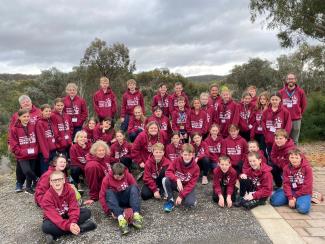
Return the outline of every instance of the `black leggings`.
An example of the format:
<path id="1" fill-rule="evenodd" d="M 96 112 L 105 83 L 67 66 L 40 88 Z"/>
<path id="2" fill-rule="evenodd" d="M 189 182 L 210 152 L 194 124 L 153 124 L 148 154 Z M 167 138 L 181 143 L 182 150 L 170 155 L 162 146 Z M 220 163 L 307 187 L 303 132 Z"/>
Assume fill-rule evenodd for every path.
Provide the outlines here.
<path id="1" fill-rule="evenodd" d="M 224 198 L 225 201 L 227 197 L 227 186 L 221 186 L 222 194 Z M 238 192 L 238 188 L 235 187 L 232 195 L 231 196 L 232 201 L 235 202 L 237 193 Z M 213 201 L 218 203 L 219 201 L 219 196 L 213 191 L 212 199 Z"/>
<path id="2" fill-rule="evenodd" d="M 144 183 L 141 189 L 141 196 L 143 200 L 147 200 L 150 199 L 154 197 L 154 192 L 152 192 L 150 188 L 146 185 Z M 161 196 L 164 192 L 163 186 L 162 184 L 162 180 L 165 176 L 165 174 L 166 168 L 163 168 L 160 173 L 158 177 L 156 179 L 156 184 L 159 190 Z"/>
<path id="3" fill-rule="evenodd" d="M 256 188 L 251 179 L 240 179 L 240 190 L 241 204 L 244 208 L 249 209 L 251 209 L 256 207 L 259 205 L 264 205 L 267 199 L 267 197 L 259 199 L 247 200 L 243 199 L 244 195 L 247 193 L 252 192 L 256 190 Z"/>
<path id="4" fill-rule="evenodd" d="M 26 188 L 29 189 L 31 188 L 32 182 L 35 182 L 36 184 L 37 177 L 35 173 L 35 170 L 36 160 L 32 159 L 33 160 L 27 160 L 19 159 L 18 162 L 19 165 L 22 171 L 22 172 L 26 178 Z"/>
<path id="5" fill-rule="evenodd" d="M 71 233 L 70 231 L 64 231 L 61 229 L 48 219 L 44 220 L 42 225 L 42 229 L 45 234 L 49 234 L 51 235 L 56 239 L 64 235 Z M 80 214 L 78 224 L 80 228 L 81 223 L 82 224 L 91 217 L 91 213 L 90 209 L 86 208 L 80 208 Z M 83 232 L 82 228 L 81 227 L 80 231 Z"/>
<path id="6" fill-rule="evenodd" d="M 70 170 L 71 176 L 73 180 L 74 185 L 75 183 L 76 188 L 77 186 L 80 182 L 80 176 L 83 176 L 84 178 L 84 173 L 82 169 L 80 167 L 76 166 L 70 166 Z"/>
<path id="7" fill-rule="evenodd" d="M 204 157 L 202 158 L 197 162 L 200 167 L 202 171 L 203 176 L 207 176 L 209 172 L 210 169 L 212 169 L 212 170 L 217 167 L 217 164 L 212 162 L 208 157 Z"/>

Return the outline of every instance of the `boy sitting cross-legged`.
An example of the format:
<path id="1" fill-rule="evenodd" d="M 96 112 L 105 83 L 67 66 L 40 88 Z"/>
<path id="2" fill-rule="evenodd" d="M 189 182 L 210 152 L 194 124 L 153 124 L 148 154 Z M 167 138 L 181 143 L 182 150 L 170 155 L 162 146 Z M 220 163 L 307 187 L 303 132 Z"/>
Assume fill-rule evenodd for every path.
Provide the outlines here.
<path id="1" fill-rule="evenodd" d="M 121 163 L 115 163 L 112 167 L 112 169 L 103 179 L 99 196 L 102 207 L 105 213 L 112 211 L 113 217 L 117 217 L 120 230 L 121 230 L 122 235 L 129 233 L 129 224 L 131 224 L 138 229 L 142 228 L 143 218 L 140 214 L 140 196 L 138 187 L 136 181 L 132 175 L 125 166 Z M 127 216 L 125 216 L 128 208 L 131 208 L 133 213 L 131 217 L 126 220 Z"/>
<path id="2" fill-rule="evenodd" d="M 76 201 L 75 190 L 69 185 L 71 184 L 65 182 L 65 174 L 61 171 L 54 171 L 50 176 L 50 188 L 45 194 L 42 201 L 42 205 L 44 216 L 42 227 L 43 232 L 47 234 L 46 239 L 47 243 L 52 243 L 54 239 L 56 239 L 63 235 L 71 233 L 74 235 L 79 235 L 80 233 L 92 230 L 98 226 L 90 219 L 91 215 L 91 211 L 86 208 L 79 208 L 77 200 Z"/>
<path id="3" fill-rule="evenodd" d="M 175 204 L 178 205 L 182 204 L 183 200 L 186 207 L 192 207 L 196 206 L 195 186 L 199 177 L 200 171 L 199 167 L 194 159 L 194 147 L 190 144 L 184 144 L 182 147 L 182 151 L 181 156 L 176 159 L 171 163 L 166 171 L 166 177 L 164 177 L 162 183 L 167 197 L 167 201 L 164 205 L 164 212 L 171 212 L 174 207 L 174 203 L 173 191 L 178 191 L 179 193 L 176 199 Z"/>

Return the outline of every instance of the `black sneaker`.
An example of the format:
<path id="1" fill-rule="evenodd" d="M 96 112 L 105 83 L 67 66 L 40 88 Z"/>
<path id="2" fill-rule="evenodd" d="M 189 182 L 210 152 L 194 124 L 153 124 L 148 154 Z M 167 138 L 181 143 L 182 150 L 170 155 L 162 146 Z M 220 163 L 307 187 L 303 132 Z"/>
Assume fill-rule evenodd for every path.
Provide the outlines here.
<path id="1" fill-rule="evenodd" d="M 33 195 L 34 195 L 35 191 L 31 188 L 26 188 L 25 190 L 25 194 L 26 193 Z"/>
<path id="2" fill-rule="evenodd" d="M 23 192 L 23 185 L 18 182 L 16 182 L 16 186 L 15 191 L 17 193 Z"/>
<path id="3" fill-rule="evenodd" d="M 52 235 L 50 234 L 46 234 L 45 239 L 47 244 L 53 244 L 54 243 L 54 239 Z"/>
<path id="4" fill-rule="evenodd" d="M 97 226 L 95 222 L 90 219 L 86 220 L 83 224 L 80 225 L 80 232 L 83 232 L 81 233 L 93 230 L 97 228 Z"/>

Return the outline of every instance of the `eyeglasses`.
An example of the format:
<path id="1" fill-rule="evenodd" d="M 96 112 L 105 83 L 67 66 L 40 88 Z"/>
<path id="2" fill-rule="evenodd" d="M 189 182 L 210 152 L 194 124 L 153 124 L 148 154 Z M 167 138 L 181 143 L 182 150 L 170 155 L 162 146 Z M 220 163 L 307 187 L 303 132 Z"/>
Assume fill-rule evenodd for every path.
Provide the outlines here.
<path id="1" fill-rule="evenodd" d="M 64 179 L 65 178 L 58 178 L 56 179 L 51 179 L 51 182 L 54 183 L 62 182 Z"/>

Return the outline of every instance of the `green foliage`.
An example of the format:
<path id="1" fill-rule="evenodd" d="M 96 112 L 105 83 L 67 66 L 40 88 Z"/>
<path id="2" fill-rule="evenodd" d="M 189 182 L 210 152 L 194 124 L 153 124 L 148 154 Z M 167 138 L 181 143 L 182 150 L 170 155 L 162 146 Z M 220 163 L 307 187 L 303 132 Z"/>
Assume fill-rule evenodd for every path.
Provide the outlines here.
<path id="1" fill-rule="evenodd" d="M 325 7 L 324 0 L 302 0 L 298 1 L 292 0 L 250 0 L 251 20 L 254 22 L 257 18 L 258 14 L 264 18 L 266 16 L 267 27 L 271 29 L 279 29 L 278 37 L 280 42 L 283 47 L 289 47 L 300 43 L 309 37 L 316 39 L 322 42 L 325 42 Z"/>
<path id="2" fill-rule="evenodd" d="M 316 141 L 314 140 L 320 141 L 325 140 L 325 95 L 324 91 L 322 92 L 315 92 L 311 93 L 308 97 L 308 106 L 302 120 L 301 134 L 300 137 L 302 141 Z"/>
<path id="3" fill-rule="evenodd" d="M 204 83 L 211 83 L 215 82 L 220 81 L 226 78 L 226 76 L 214 75 L 202 75 L 198 76 L 192 76 L 186 77 L 189 81 L 193 82 Z"/>

